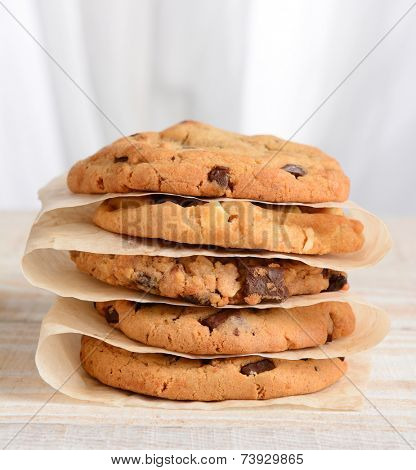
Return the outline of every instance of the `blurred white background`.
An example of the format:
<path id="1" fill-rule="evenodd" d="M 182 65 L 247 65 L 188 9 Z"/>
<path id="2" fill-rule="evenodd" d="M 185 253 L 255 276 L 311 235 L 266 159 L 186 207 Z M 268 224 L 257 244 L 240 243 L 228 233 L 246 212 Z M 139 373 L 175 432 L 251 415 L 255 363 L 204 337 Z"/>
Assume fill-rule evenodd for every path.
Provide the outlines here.
<path id="1" fill-rule="evenodd" d="M 0 209 L 26 209 L 38 207 L 35 191 L 52 177 L 64 171 L 75 161 L 91 154 L 123 133 L 129 134 L 142 130 L 158 130 L 184 119 L 197 119 L 225 128 L 246 133 L 271 133 L 287 138 L 295 132 L 414 2 L 407 0 L 331 0 L 299 1 L 251 0 L 1 0 L 20 24 L 0 5 L 0 61 L 1 67 L 0 106 Z M 416 11 L 415 7 L 302 128 L 293 140 L 315 145 L 339 159 L 352 181 L 351 198 L 381 215 L 416 213 Z M 36 42 L 33 36 L 52 57 L 54 62 Z"/>

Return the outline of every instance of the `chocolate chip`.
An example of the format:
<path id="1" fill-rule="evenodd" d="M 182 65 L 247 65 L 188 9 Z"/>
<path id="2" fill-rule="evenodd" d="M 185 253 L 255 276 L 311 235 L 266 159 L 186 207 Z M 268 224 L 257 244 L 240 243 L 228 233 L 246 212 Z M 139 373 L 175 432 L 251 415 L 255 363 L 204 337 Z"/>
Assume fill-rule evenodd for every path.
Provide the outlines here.
<path id="1" fill-rule="evenodd" d="M 343 363 L 345 361 L 345 357 L 341 357 L 339 358 Z"/>
<path id="2" fill-rule="evenodd" d="M 190 294 L 191 295 L 183 296 L 183 300 L 193 304 L 204 305 L 209 305 L 209 301 L 207 298 L 206 300 L 201 298 L 196 295 Z"/>
<path id="3" fill-rule="evenodd" d="M 240 334 L 240 332 L 238 328 L 235 328 L 233 331 L 234 336 L 239 336 Z"/>
<path id="4" fill-rule="evenodd" d="M 110 323 L 118 323 L 119 321 L 119 317 L 118 313 L 113 306 L 110 306 L 105 312 L 105 317 L 107 322 Z"/>
<path id="5" fill-rule="evenodd" d="M 229 186 L 230 176 L 230 169 L 226 167 L 220 166 L 216 166 L 212 168 L 208 174 L 208 180 L 211 182 L 216 182 L 220 187 L 225 188 Z"/>
<path id="6" fill-rule="evenodd" d="M 332 342 L 333 338 L 331 333 L 328 333 L 327 335 L 327 339 L 326 341 L 327 343 Z"/>
<path id="7" fill-rule="evenodd" d="M 136 313 L 142 308 L 142 304 L 139 302 L 135 302 L 134 307 L 134 309 Z"/>
<path id="8" fill-rule="evenodd" d="M 244 283 L 243 292 L 245 297 L 256 293 L 265 299 L 272 299 L 281 302 L 287 299 L 289 294 L 284 279 L 284 271 L 279 267 L 266 266 L 262 267 L 253 267 L 249 266 L 245 267 L 246 271 L 246 275 Z"/>
<path id="9" fill-rule="evenodd" d="M 316 366 L 314 366 L 314 370 L 318 372 L 318 367 Z"/>
<path id="10" fill-rule="evenodd" d="M 201 205 L 205 204 L 205 202 L 189 198 L 176 198 L 171 196 L 159 195 L 153 195 L 152 198 L 152 202 L 156 205 L 161 204 L 167 202 L 171 202 L 177 205 L 179 205 L 183 207 L 189 207 L 194 206 Z"/>
<path id="11" fill-rule="evenodd" d="M 308 361 L 310 359 L 308 358 L 303 358 L 299 360 L 305 361 Z"/>
<path id="12" fill-rule="evenodd" d="M 151 199 L 153 204 L 156 205 L 171 201 L 172 200 L 171 196 L 168 196 L 160 194 L 154 194 L 156 195 L 152 195 Z"/>
<path id="13" fill-rule="evenodd" d="M 342 273 L 335 272 L 331 272 L 329 275 L 329 285 L 326 291 L 329 292 L 341 290 L 347 283 L 347 278 L 346 274 Z"/>
<path id="14" fill-rule="evenodd" d="M 169 363 L 174 363 L 180 360 L 181 358 L 182 357 L 173 355 L 169 354 L 166 354 L 165 357 L 171 362 Z"/>
<path id="15" fill-rule="evenodd" d="M 265 203 L 256 201 L 250 201 L 251 204 L 259 207 L 263 209 L 266 208 L 270 207 L 270 204 Z"/>
<path id="16" fill-rule="evenodd" d="M 189 207 L 194 206 L 203 205 L 206 203 L 205 202 L 189 198 L 175 198 L 172 202 L 183 207 Z"/>
<path id="17" fill-rule="evenodd" d="M 129 157 L 124 155 L 125 156 L 115 157 L 114 158 L 114 163 L 127 162 Z"/>
<path id="18" fill-rule="evenodd" d="M 201 360 L 201 365 L 210 365 L 212 360 L 210 359 L 201 359 L 200 362 Z"/>
<path id="19" fill-rule="evenodd" d="M 156 287 L 157 286 L 157 282 L 150 276 L 144 273 L 139 273 L 136 279 L 136 283 L 140 285 L 141 286 L 151 289 Z"/>
<path id="20" fill-rule="evenodd" d="M 200 319 L 200 324 L 209 328 L 210 332 L 211 332 L 216 328 L 223 323 L 230 317 L 238 314 L 234 313 L 233 311 L 227 310 L 221 310 L 217 312 L 201 320 Z"/>
<path id="21" fill-rule="evenodd" d="M 307 171 L 302 167 L 298 165 L 290 164 L 286 164 L 286 165 L 281 168 L 281 169 L 286 171 L 293 175 L 296 179 L 299 177 L 301 177 L 307 174 Z"/>
<path id="22" fill-rule="evenodd" d="M 96 302 L 93 302 L 93 305 L 95 309 L 96 307 Z"/>
<path id="23" fill-rule="evenodd" d="M 247 364 L 240 369 L 240 373 L 247 376 L 255 375 L 268 371 L 273 370 L 275 367 L 274 362 L 268 359 L 264 359 L 257 362 Z"/>
<path id="24" fill-rule="evenodd" d="M 201 205 L 205 204 L 205 202 L 192 199 L 188 198 L 184 198 L 184 199 L 177 202 L 176 200 L 175 203 L 178 204 L 183 207 L 189 207 Z"/>

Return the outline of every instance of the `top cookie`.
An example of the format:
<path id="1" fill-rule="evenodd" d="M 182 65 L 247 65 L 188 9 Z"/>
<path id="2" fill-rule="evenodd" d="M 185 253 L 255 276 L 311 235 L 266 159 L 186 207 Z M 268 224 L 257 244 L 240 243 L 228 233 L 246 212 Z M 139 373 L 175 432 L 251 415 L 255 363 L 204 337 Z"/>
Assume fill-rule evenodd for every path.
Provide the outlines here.
<path id="1" fill-rule="evenodd" d="M 226 131 L 196 121 L 184 121 L 161 132 L 147 132 L 124 137 L 105 147 L 92 156 L 75 164 L 71 169 L 67 179 L 70 190 L 76 193 L 122 193 L 138 191 L 148 191 L 193 196 L 246 198 L 269 202 L 296 202 L 311 203 L 347 200 L 349 192 L 349 181 L 337 161 L 314 147 L 286 141 L 270 135 L 247 136 Z"/>

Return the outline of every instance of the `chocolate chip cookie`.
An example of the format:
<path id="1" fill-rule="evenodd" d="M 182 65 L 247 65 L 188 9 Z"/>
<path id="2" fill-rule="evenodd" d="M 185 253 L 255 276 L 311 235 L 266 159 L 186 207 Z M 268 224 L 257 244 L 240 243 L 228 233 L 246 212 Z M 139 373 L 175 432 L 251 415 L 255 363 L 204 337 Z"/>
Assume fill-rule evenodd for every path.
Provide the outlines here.
<path id="1" fill-rule="evenodd" d="M 174 258 L 158 256 L 138 256 L 71 252 L 71 258 L 80 270 L 108 284 L 125 287 L 157 295 L 185 300 L 196 304 L 220 307 L 230 304 L 242 304 L 255 305 L 266 300 L 281 302 L 291 296 L 305 294 L 314 294 L 324 291 L 339 290 L 347 286 L 346 273 L 309 266 L 301 262 L 289 260 L 272 260 L 253 258 L 220 258 L 201 256 Z"/>
<path id="2" fill-rule="evenodd" d="M 146 395 L 174 400 L 217 401 L 234 399 L 261 400 L 315 392 L 330 386 L 342 377 L 347 369 L 347 365 L 343 358 L 314 360 L 316 359 L 293 360 L 267 359 L 255 356 L 208 360 L 197 360 L 181 358 L 176 356 L 159 354 L 143 354 L 126 351 L 90 337 L 83 336 L 81 344 L 81 363 L 87 373 L 101 382 L 110 386 Z"/>
<path id="3" fill-rule="evenodd" d="M 192 354 L 237 354 L 270 353 L 318 346 L 351 334 L 355 326 L 355 316 L 349 304 L 338 302 L 326 302 L 310 306 L 287 309 L 275 308 L 260 310 L 246 308 L 238 309 L 217 309 L 210 307 L 182 307 L 160 304 L 145 304 L 122 300 L 121 301 L 101 302 L 95 304 L 97 311 L 104 316 L 108 323 L 121 331 L 128 337 L 144 344 L 177 352 Z"/>
<path id="4" fill-rule="evenodd" d="M 122 138 L 105 147 L 92 156 L 75 164 L 69 172 L 67 181 L 70 190 L 76 193 L 123 193 L 135 191 L 148 191 L 196 196 L 246 198 L 272 202 L 311 202 L 345 201 L 349 193 L 349 181 L 337 161 L 316 148 L 291 142 L 269 135 L 247 136 L 225 131 L 196 121 L 184 121 L 161 132 L 145 132 Z"/>
<path id="5" fill-rule="evenodd" d="M 363 225 L 359 221 L 347 218 L 340 209 L 318 209 L 302 206 L 278 206 L 267 204 L 255 204 L 244 201 L 216 202 L 207 202 L 186 198 L 163 196 L 131 197 L 108 199 L 98 207 L 93 219 L 95 224 L 106 230 L 117 233 L 148 238 L 157 238 L 182 243 L 197 245 L 214 245 L 229 248 L 258 249 L 287 253 L 304 254 L 347 253 L 359 250 L 363 244 Z"/>

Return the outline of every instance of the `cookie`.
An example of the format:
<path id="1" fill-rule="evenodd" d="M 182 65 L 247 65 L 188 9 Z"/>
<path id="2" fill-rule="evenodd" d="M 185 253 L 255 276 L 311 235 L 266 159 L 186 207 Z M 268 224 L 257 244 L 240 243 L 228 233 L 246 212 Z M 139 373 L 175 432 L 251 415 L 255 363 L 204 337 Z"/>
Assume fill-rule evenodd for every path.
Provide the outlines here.
<path id="1" fill-rule="evenodd" d="M 288 309 L 276 308 L 261 310 L 244 308 L 240 309 L 217 309 L 210 307 L 183 307 L 161 304 L 145 304 L 122 300 L 121 301 L 101 302 L 95 304 L 97 311 L 104 316 L 109 325 L 120 330 L 128 337 L 147 345 L 166 349 L 170 351 L 201 355 L 270 353 L 318 346 L 349 335 L 354 331 L 355 323 L 354 314 L 349 304 L 338 302 L 327 302 L 309 306 Z"/>
<path id="2" fill-rule="evenodd" d="M 228 248 L 259 249 L 287 253 L 308 254 L 348 253 L 359 250 L 363 244 L 363 225 L 359 221 L 347 218 L 340 209 L 315 209 L 303 206 L 278 206 L 241 201 L 219 202 L 215 201 L 207 202 L 186 198 L 164 196 L 160 196 L 118 198 L 106 200 L 98 208 L 93 217 L 95 224 L 104 229 L 116 233 L 149 238 L 157 238 L 182 243 L 197 245 L 214 245 Z"/>
<path id="3" fill-rule="evenodd" d="M 123 193 L 135 191 L 147 191 L 196 196 L 246 198 L 272 202 L 309 202 L 346 201 L 349 193 L 349 181 L 337 161 L 316 148 L 291 142 L 269 135 L 248 136 L 225 131 L 196 121 L 184 121 L 161 132 L 147 132 L 121 138 L 90 157 L 75 164 L 68 174 L 67 182 L 70 190 L 76 193 Z"/>
<path id="4" fill-rule="evenodd" d="M 158 354 L 139 354 L 115 347 L 94 338 L 83 336 L 81 343 L 81 364 L 87 373 L 106 385 L 146 395 L 174 400 L 211 401 L 218 401 L 234 399 L 247 400 L 262 400 L 286 396 L 312 393 L 325 388 L 339 380 L 345 373 L 347 365 L 343 358 L 292 360 L 268 359 L 256 356 L 207 360 L 188 359 L 170 355 Z"/>
<path id="5" fill-rule="evenodd" d="M 185 300 L 196 304 L 220 307 L 230 304 L 242 304 L 255 305 L 266 300 L 281 302 L 294 295 L 311 294 L 342 289 L 347 287 L 346 273 L 309 266 L 301 262 L 289 260 L 270 260 L 254 258 L 222 258 L 199 256 L 176 258 L 157 256 L 141 256 L 103 254 L 80 252 L 71 252 L 71 258 L 75 263 L 79 270 L 111 285 L 125 287 L 166 297 Z"/>

